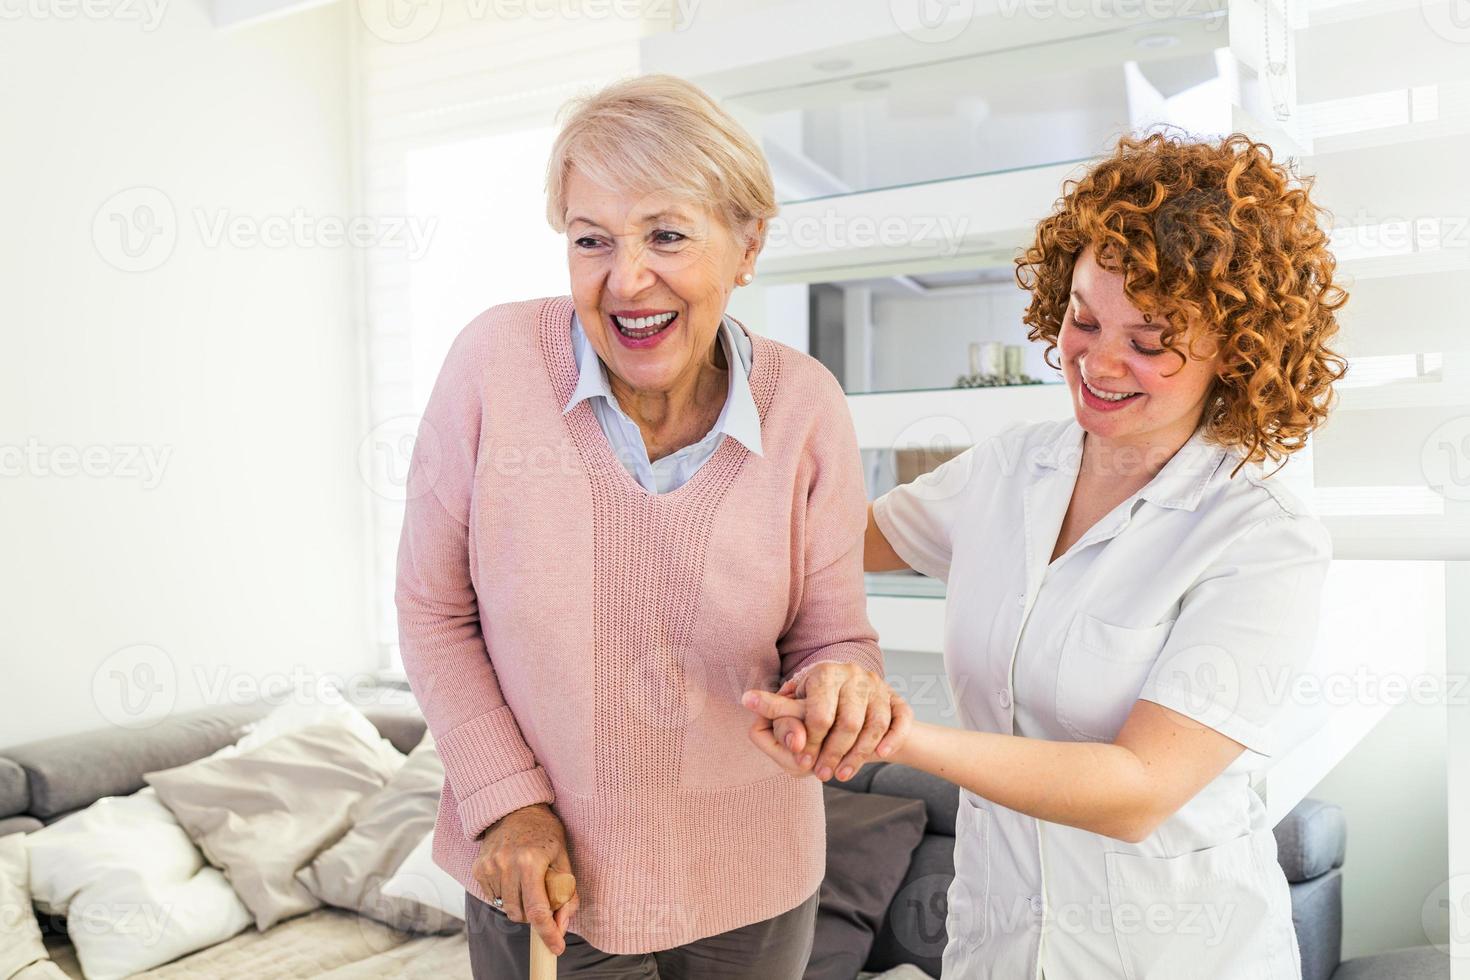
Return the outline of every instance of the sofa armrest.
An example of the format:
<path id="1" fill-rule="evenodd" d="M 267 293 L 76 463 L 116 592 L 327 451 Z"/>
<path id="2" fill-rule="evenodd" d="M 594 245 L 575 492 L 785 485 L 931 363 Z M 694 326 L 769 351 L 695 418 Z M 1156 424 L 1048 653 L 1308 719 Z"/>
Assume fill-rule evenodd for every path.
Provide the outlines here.
<path id="1" fill-rule="evenodd" d="M 1280 821 L 1274 829 L 1277 844 L 1278 860 L 1288 881 L 1293 884 L 1311 880 L 1342 866 L 1344 861 L 1346 841 L 1345 819 L 1341 808 L 1334 804 L 1308 798 L 1301 802 Z"/>

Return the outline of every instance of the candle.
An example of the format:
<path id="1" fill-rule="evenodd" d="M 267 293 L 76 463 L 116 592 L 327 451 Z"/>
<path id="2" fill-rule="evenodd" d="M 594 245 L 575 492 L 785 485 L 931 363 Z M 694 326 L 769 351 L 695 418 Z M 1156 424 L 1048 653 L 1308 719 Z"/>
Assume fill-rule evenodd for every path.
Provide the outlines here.
<path id="1" fill-rule="evenodd" d="M 1020 345 L 1007 345 L 1004 349 L 1004 374 L 1008 380 L 1018 380 L 1024 375 L 1024 348 Z"/>
<path id="2" fill-rule="evenodd" d="M 1000 342 L 989 342 L 984 345 L 982 359 L 982 374 L 998 376 L 1002 374 L 1005 362 L 1004 345 Z"/>

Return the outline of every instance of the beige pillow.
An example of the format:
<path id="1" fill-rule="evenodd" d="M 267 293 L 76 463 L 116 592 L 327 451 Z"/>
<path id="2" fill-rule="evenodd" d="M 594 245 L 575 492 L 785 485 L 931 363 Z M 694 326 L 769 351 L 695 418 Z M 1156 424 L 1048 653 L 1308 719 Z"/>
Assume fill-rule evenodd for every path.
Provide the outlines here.
<path id="1" fill-rule="evenodd" d="M 8 980 L 36 962 L 49 959 L 33 909 L 29 885 L 29 860 L 24 834 L 14 833 L 0 837 L 0 980 Z"/>
<path id="2" fill-rule="evenodd" d="M 427 733 L 402 766 L 381 791 L 362 800 L 355 809 L 353 829 L 295 876 L 322 902 L 366 915 L 400 930 L 427 933 L 458 931 L 463 922 L 444 912 L 407 898 L 382 895 L 381 888 L 421 839 L 432 831 L 439 807 L 444 771 L 431 734 Z"/>
<path id="3" fill-rule="evenodd" d="M 52 961 L 47 959 L 30 964 L 11 976 L 10 980 L 71 980 L 71 977 Z"/>
<path id="4" fill-rule="evenodd" d="M 145 774 L 145 778 L 207 858 L 224 873 L 262 931 L 284 919 L 310 910 L 322 904 L 294 875 L 351 828 L 353 807 L 364 797 L 379 791 L 402 763 L 403 756 L 382 738 L 370 745 L 346 728 L 334 725 L 317 725 L 277 737 L 248 752 L 228 757 L 211 757 L 169 770 Z"/>

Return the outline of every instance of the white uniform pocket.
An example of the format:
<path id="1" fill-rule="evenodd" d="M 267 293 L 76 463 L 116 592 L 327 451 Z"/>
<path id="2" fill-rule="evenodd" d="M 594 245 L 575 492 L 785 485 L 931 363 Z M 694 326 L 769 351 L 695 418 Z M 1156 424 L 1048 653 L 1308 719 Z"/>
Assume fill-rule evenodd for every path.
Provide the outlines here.
<path id="1" fill-rule="evenodd" d="M 1083 612 L 1063 640 L 1056 683 L 1056 718 L 1063 727 L 1078 737 L 1089 740 L 1110 740 L 1114 738 L 1131 710 L 1157 656 L 1167 642 L 1174 620 L 1139 628 L 1115 626 Z"/>
<path id="2" fill-rule="evenodd" d="M 1219 980 L 1300 980 L 1299 958 L 1294 944 L 1286 882 L 1275 864 L 1275 845 L 1270 830 L 1259 830 L 1212 847 L 1172 857 L 1155 857 L 1119 852 L 1105 853 L 1112 925 L 1127 980 L 1173 980 L 1180 977 L 1206 977 Z"/>
<path id="3" fill-rule="evenodd" d="M 956 820 L 955 877 L 948 891 L 948 911 L 946 923 L 948 941 L 945 953 L 946 962 L 960 952 L 985 942 L 989 934 L 990 862 L 991 814 L 973 802 L 970 794 L 962 789 Z"/>

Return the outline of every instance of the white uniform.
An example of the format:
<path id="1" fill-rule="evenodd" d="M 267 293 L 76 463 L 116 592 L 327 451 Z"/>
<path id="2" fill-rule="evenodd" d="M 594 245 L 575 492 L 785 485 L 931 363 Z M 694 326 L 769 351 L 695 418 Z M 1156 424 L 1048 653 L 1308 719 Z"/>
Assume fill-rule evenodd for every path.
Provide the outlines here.
<path id="1" fill-rule="evenodd" d="M 1321 589 L 1332 549 L 1325 528 L 1293 497 L 1249 463 L 1232 479 L 1239 457 L 1194 436 L 1147 486 L 1106 515 L 1064 554 L 1049 562 L 1081 463 L 1083 430 L 1072 420 L 1015 427 L 975 447 L 919 480 L 891 491 L 875 503 L 875 519 L 894 549 L 912 568 L 948 581 L 944 660 L 964 728 L 1053 740 L 1110 742 L 1139 698 L 1153 701 L 1196 720 L 1247 746 L 1247 751 L 1144 841 L 1136 845 L 1027 816 L 962 790 L 956 834 L 956 877 L 950 892 L 943 980 L 1038 978 L 1050 980 L 1221 980 L 1301 977 L 1288 891 L 1261 799 L 1249 784 L 1251 772 L 1280 750 L 1288 693 L 1313 651 Z"/>

